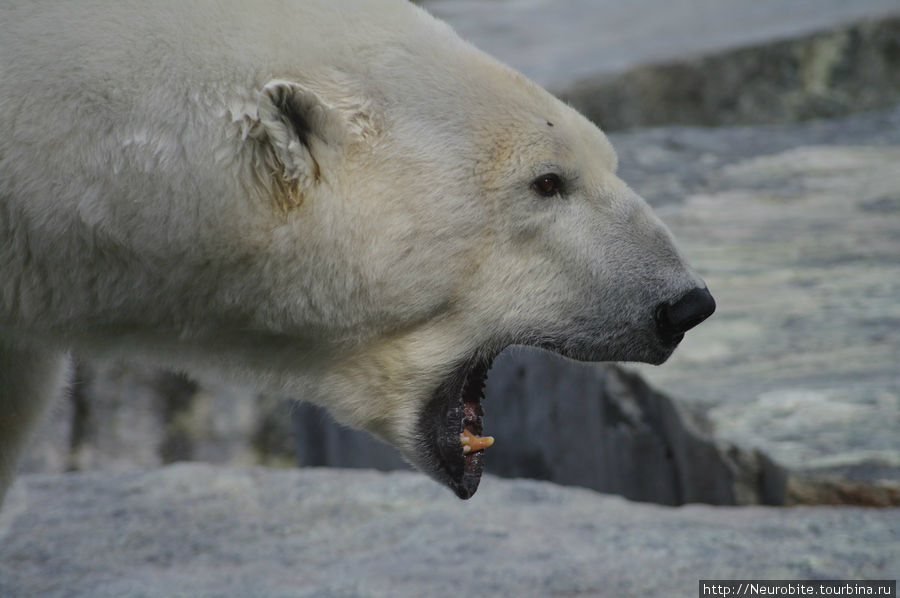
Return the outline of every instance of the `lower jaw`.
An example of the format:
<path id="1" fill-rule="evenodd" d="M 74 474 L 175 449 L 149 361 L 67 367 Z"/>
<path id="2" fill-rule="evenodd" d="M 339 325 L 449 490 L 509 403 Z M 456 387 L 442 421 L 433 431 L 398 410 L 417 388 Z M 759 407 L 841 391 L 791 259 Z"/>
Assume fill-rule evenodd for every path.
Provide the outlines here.
<path id="1" fill-rule="evenodd" d="M 484 465 L 484 461 L 481 453 L 476 453 L 465 457 L 467 462 L 461 479 L 450 483 L 450 487 L 460 499 L 466 500 L 472 497 L 477 490 L 483 473 Z"/>
<path id="2" fill-rule="evenodd" d="M 477 490 L 484 467 L 484 452 L 480 450 L 464 454 L 461 436 L 465 430 L 478 437 L 483 431 L 483 411 L 481 403 L 483 396 L 483 386 L 496 354 L 489 358 L 481 359 L 475 358 L 461 365 L 435 392 L 424 412 L 421 421 L 434 462 L 432 462 L 433 475 L 449 486 L 460 499 L 469 499 Z"/>

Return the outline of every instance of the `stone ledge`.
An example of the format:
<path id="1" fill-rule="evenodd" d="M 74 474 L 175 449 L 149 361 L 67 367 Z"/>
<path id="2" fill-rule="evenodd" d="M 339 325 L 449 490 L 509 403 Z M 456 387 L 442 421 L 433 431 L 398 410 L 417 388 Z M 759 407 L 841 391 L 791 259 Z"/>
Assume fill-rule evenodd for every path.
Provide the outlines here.
<path id="1" fill-rule="evenodd" d="M 143 472 L 23 476 L 14 484 L 0 517 L 0 595 L 21 598 L 239 598 L 254 597 L 303 598 L 392 598 L 459 595 L 636 597 L 641 596 L 695 596 L 700 578 L 863 578 L 896 579 L 900 573 L 900 513 L 897 509 L 722 507 L 694 506 L 674 508 L 635 503 L 585 490 L 532 481 L 486 478 L 472 501 L 460 502 L 445 489 L 417 474 L 319 469 L 309 470 L 232 469 L 190 464 Z"/>
<path id="2" fill-rule="evenodd" d="M 697 57 L 685 58 L 665 63 L 639 66 L 621 74 L 583 79 L 560 92 L 560 96 L 608 131 L 671 124 L 714 126 L 744 124 L 788 123 L 818 118 L 833 118 L 890 106 L 900 98 L 900 17 L 866 21 L 794 38 Z"/>

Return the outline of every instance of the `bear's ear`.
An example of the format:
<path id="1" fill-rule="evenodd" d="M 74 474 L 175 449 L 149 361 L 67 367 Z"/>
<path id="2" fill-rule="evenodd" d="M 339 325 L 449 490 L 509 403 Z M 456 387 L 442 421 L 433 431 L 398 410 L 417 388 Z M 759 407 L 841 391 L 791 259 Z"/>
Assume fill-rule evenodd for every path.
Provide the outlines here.
<path id="1" fill-rule="evenodd" d="M 321 175 L 320 162 L 324 155 L 342 144 L 346 129 L 343 125 L 340 113 L 323 102 L 318 95 L 294 82 L 274 80 L 266 84 L 260 94 L 257 110 L 259 121 L 266 133 L 273 152 L 282 167 L 284 179 L 304 188 L 319 181 Z"/>

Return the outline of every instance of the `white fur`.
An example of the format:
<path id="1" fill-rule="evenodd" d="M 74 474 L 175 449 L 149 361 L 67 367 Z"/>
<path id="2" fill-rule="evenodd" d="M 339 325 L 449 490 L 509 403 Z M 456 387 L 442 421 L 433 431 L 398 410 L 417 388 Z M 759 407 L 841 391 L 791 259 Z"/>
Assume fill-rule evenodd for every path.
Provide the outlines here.
<path id="1" fill-rule="evenodd" d="M 428 397 L 454 364 L 473 352 L 514 343 L 555 343 L 564 354 L 583 359 L 663 360 L 652 340 L 652 308 L 700 284 L 646 204 L 615 177 L 616 157 L 604 135 L 584 118 L 521 76 L 460 40 L 449 27 L 403 0 L 290 0 L 251 3 L 238 0 L 85 0 L 81 2 L 2 0 L 0 8 L 0 368 L 0 451 L 8 463 L 21 443 L 7 439 L 5 429 L 24 429 L 32 416 L 9 423 L 21 409 L 36 413 L 47 382 L 29 384 L 27 372 L 56 371 L 54 356 L 67 349 L 90 355 L 123 355 L 294 394 L 327 406 L 340 420 L 386 438 L 417 463 L 416 419 Z M 555 170 L 572 180 L 565 197 L 542 198 L 529 187 L 535 176 Z M 301 141 L 278 107 L 279 96 L 304 111 L 311 134 Z M 24 372 L 9 386 L 13 369 Z"/>

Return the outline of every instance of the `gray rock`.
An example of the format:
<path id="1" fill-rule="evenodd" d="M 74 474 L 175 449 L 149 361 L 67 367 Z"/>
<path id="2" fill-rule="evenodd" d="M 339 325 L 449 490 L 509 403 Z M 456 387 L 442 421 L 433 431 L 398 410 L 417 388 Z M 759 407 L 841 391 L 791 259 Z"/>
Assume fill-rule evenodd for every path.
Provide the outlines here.
<path id="1" fill-rule="evenodd" d="M 640 377 L 610 365 L 580 364 L 543 351 L 519 347 L 502 353 L 490 372 L 485 390 L 486 432 L 498 440 L 485 456 L 486 472 L 505 477 L 525 477 L 584 487 L 625 496 L 630 499 L 672 505 L 694 502 L 717 504 L 782 504 L 785 500 L 786 472 L 758 451 L 744 451 L 725 442 L 713 440 L 702 433 L 694 421 L 664 395 L 650 388 Z M 365 434 L 339 426 L 315 407 L 305 406 L 294 412 L 299 464 L 303 466 L 368 467 L 384 470 L 407 468 L 393 449 Z"/>
<path id="2" fill-rule="evenodd" d="M 845 476 L 805 474 L 794 473 L 789 476 L 785 491 L 785 505 L 807 504 L 826 505 L 852 505 L 876 507 L 895 507 L 900 505 L 900 482 L 885 480 L 874 483 L 868 480 L 861 481 L 849 479 Z"/>
<path id="3" fill-rule="evenodd" d="M 86 469 L 126 469 L 158 466 L 164 462 L 160 449 L 166 438 L 166 418 L 168 403 L 179 401 L 185 393 L 176 391 L 180 382 L 194 390 L 194 385 L 176 376 L 146 365 L 99 361 L 88 365 L 79 363 L 75 368 L 70 388 L 52 404 L 20 466 L 21 472 L 55 472 Z"/>
<path id="4" fill-rule="evenodd" d="M 796 471 L 834 474 L 852 480 L 900 479 L 900 338 L 896 333 L 900 320 L 900 141 L 900 108 L 836 121 L 799 125 L 716 129 L 668 128 L 616 136 L 625 179 L 654 203 L 693 263 L 698 265 L 720 305 L 715 315 L 687 337 L 670 362 L 661 368 L 639 367 L 639 371 L 682 402 L 704 409 L 719 436 L 749 449 L 760 448 L 778 462 Z"/>
<path id="5" fill-rule="evenodd" d="M 639 377 L 615 367 L 579 364 L 539 350 L 518 348 L 498 358 L 487 385 L 488 431 L 499 439 L 487 457 L 488 472 L 505 477 L 530 477 L 620 494 L 632 499 L 673 505 L 688 502 L 720 504 L 782 504 L 785 499 L 785 472 L 758 451 L 744 451 L 726 442 L 712 440 L 668 398 L 648 387 Z M 364 433 L 337 425 L 324 410 L 308 404 L 297 404 L 232 388 L 198 385 L 179 375 L 136 364 L 101 362 L 79 365 L 72 392 L 47 419 L 42 435 L 21 468 L 23 472 L 122 470 L 146 468 L 188 459 L 223 464 L 292 464 L 294 453 L 300 466 L 360 467 L 387 470 L 410 468 L 394 449 Z"/>
<path id="6" fill-rule="evenodd" d="M 488 478 L 470 502 L 460 502 L 445 489 L 417 474 L 326 470 L 227 469 L 203 465 L 179 465 L 148 472 L 32 475 L 17 480 L 0 515 L 0 595 L 21 598 L 244 598 L 248 597 L 351 598 L 494 595 L 499 596 L 582 596 L 621 598 L 644 596 L 697 596 L 698 579 L 766 578 L 771 579 L 845 578 L 896 579 L 900 573 L 900 518 L 897 509 L 668 507 L 633 503 L 588 491 L 531 481 Z"/>
<path id="7" fill-rule="evenodd" d="M 183 460 L 199 460 L 218 464 L 249 465 L 256 464 L 293 465 L 295 452 L 290 427 L 290 411 L 293 401 L 216 383 L 197 384 L 181 375 L 146 364 L 111 361 L 94 361 L 77 363 L 71 386 L 54 402 L 32 441 L 19 468 L 21 473 L 104 470 L 126 470 L 152 467 Z"/>
<path id="8" fill-rule="evenodd" d="M 518 68 L 584 112 L 607 130 L 677 123 L 709 125 L 748 123 L 791 122 L 810 118 L 839 116 L 891 105 L 900 95 L 900 69 L 896 68 L 900 42 L 900 5 L 894 0 L 861 0 L 847 3 L 840 0 L 787 0 L 779 2 L 695 0 L 689 1 L 640 0 L 629 2 L 610 0 L 510 0 L 489 2 L 466 0 L 436 0 L 426 5 L 478 46 Z"/>
<path id="9" fill-rule="evenodd" d="M 323 408 L 307 403 L 299 403 L 292 412 L 292 420 L 297 460 L 297 464 L 302 467 L 328 467 L 369 468 L 385 471 L 411 468 L 393 447 L 363 432 L 337 424 Z"/>
<path id="10" fill-rule="evenodd" d="M 642 65 L 664 63 L 689 57 L 719 54 L 738 48 L 798 37 L 867 19 L 900 14 L 900 5 L 894 0 L 787 0 L 769 1 L 749 0 L 634 0 L 627 2 L 610 0 L 425 0 L 424 4 L 429 11 L 446 20 L 465 38 L 557 93 L 570 89 L 575 82 L 595 77 L 623 72 Z"/>
<path id="11" fill-rule="evenodd" d="M 762 454 L 744 451 L 725 442 L 716 442 L 701 433 L 695 421 L 666 396 L 650 388 L 640 377 L 616 367 L 581 364 L 542 352 L 522 349 L 500 357 L 488 379 L 486 406 L 490 420 L 488 430 L 499 438 L 486 457 L 488 471 L 506 477 L 529 477 L 619 494 L 631 499 L 673 505 L 694 502 L 718 504 L 781 504 L 784 499 L 785 472 Z"/>
<path id="12" fill-rule="evenodd" d="M 867 21 L 796 38 L 711 55 L 637 67 L 623 74 L 582 80 L 559 94 L 606 130 L 675 124 L 717 125 L 793 122 L 817 118 L 830 118 L 890 106 L 900 98 L 900 71 L 897 67 L 897 57 L 900 50 L 900 18 Z"/>

